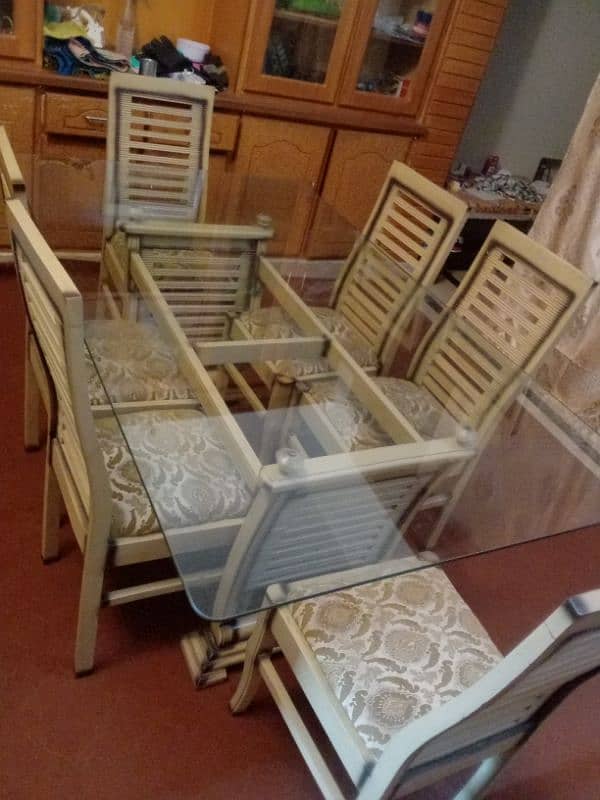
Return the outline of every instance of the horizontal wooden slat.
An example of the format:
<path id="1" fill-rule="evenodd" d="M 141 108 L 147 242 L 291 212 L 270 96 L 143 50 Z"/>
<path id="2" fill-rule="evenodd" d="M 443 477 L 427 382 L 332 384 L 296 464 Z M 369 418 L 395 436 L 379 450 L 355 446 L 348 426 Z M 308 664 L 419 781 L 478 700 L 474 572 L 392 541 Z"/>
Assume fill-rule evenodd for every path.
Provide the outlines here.
<path id="1" fill-rule="evenodd" d="M 417 142 L 413 147 L 411 153 L 411 163 L 416 156 L 429 156 L 452 159 L 456 151 L 456 144 L 448 145 L 426 142 Z"/>
<path id="2" fill-rule="evenodd" d="M 462 137 L 462 131 L 454 132 L 456 131 L 443 131 L 434 129 L 430 129 L 427 134 L 423 142 L 437 144 L 448 145 L 456 147 L 459 143 Z M 416 144 L 421 142 L 416 142 Z"/>
<path id="3" fill-rule="evenodd" d="M 481 79 L 485 71 L 485 67 L 478 64 L 469 63 L 449 58 L 445 58 L 442 63 L 442 70 L 447 73 L 450 74 L 463 76 L 471 78 Z"/>
<path id="4" fill-rule="evenodd" d="M 453 118 L 456 119 L 465 120 L 469 117 L 471 109 L 468 107 L 446 102 L 433 101 L 429 105 L 428 110 L 430 114 Z"/>
<path id="5" fill-rule="evenodd" d="M 463 9 L 464 13 L 471 16 L 498 23 L 501 22 L 504 14 L 504 9 L 496 4 L 487 2 L 482 2 L 479 0 L 465 0 L 463 4 Z"/>
<path id="6" fill-rule="evenodd" d="M 478 33 L 458 27 L 453 30 L 450 40 L 453 45 L 463 46 L 485 52 L 491 53 L 495 45 L 495 36 Z"/>
<path id="7" fill-rule="evenodd" d="M 475 79 L 443 72 L 437 77 L 437 85 L 439 86 L 468 91 L 475 93 L 479 88 L 480 81 Z"/>
<path id="8" fill-rule="evenodd" d="M 490 55 L 487 52 L 470 47 L 456 44 L 449 44 L 446 50 L 445 56 L 449 58 L 476 64 L 486 66 Z"/>
<path id="9" fill-rule="evenodd" d="M 444 130 L 463 133 L 466 122 L 463 120 L 458 120 L 447 117 L 442 117 L 434 115 L 428 115 L 425 119 L 425 124 L 429 127 L 440 130 Z"/>
<path id="10" fill-rule="evenodd" d="M 499 29 L 499 23 L 495 21 L 491 21 L 464 13 L 460 13 L 457 18 L 456 25 L 457 28 L 491 37 L 495 37 Z"/>
<path id="11" fill-rule="evenodd" d="M 433 90 L 431 96 L 431 101 L 438 101 L 456 104 L 471 108 L 476 98 L 476 93 L 450 89 L 446 87 L 436 86 Z"/>
<path id="12" fill-rule="evenodd" d="M 441 171 L 450 169 L 452 162 L 452 157 L 448 158 L 438 158 L 427 156 L 415 156 L 411 159 L 411 163 L 419 172 L 422 169 Z"/>

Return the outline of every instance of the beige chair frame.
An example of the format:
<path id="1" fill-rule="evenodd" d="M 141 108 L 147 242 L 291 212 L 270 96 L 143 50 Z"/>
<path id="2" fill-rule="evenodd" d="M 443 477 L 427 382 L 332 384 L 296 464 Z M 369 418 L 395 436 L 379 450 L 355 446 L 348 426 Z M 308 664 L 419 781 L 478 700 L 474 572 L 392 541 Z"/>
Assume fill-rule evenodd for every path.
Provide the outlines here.
<path id="1" fill-rule="evenodd" d="M 567 600 L 509 654 L 474 685 L 439 708 L 410 723 L 391 738 L 378 761 L 371 756 L 328 684 L 289 607 L 263 612 L 249 643 L 242 677 L 230 705 L 233 713 L 240 713 L 248 707 L 262 677 L 309 768 L 326 800 L 343 800 L 344 796 L 298 712 L 271 659 L 272 645 L 279 647 L 358 791 L 358 800 L 380 800 L 408 794 L 470 767 L 476 769 L 453 800 L 475 800 L 481 798 L 500 770 L 546 718 L 574 688 L 600 671 L 600 589 Z M 281 588 L 273 585 L 268 591 L 274 603 L 280 595 Z"/>
<path id="2" fill-rule="evenodd" d="M 383 373 L 387 373 L 392 366 L 399 340 L 414 312 L 421 288 L 429 286 L 435 281 L 460 233 L 469 209 L 463 201 L 431 182 L 404 164 L 395 161 L 389 171 L 376 203 L 363 231 L 339 273 L 328 306 L 336 309 L 361 338 L 377 353 Z M 277 371 L 273 362 L 257 370 L 268 387 L 272 387 Z M 232 336 L 247 339 L 253 338 L 246 325 L 239 319 L 234 322 Z M 386 277 L 386 291 L 382 292 L 382 276 Z M 395 288 L 393 297 L 388 296 L 392 283 Z M 310 382 L 311 376 L 302 379 Z"/>
<path id="3" fill-rule="evenodd" d="M 49 419 L 53 408 L 51 382 L 26 310 L 25 329 L 25 352 L 24 419 L 24 445 L 26 450 L 38 449 L 41 443 L 40 408 L 42 403 Z M 25 181 L 19 166 L 4 126 L 0 126 L 0 178 L 3 200 L 18 199 L 27 207 L 27 197 Z M 22 289 L 19 272 L 15 263 L 17 279 Z"/>

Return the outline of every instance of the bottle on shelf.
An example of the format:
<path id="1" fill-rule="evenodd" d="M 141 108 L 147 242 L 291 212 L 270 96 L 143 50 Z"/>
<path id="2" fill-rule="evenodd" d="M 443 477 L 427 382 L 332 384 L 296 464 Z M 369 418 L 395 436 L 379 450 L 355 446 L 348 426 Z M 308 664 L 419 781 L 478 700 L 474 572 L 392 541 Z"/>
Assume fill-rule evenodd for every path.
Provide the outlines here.
<path id="1" fill-rule="evenodd" d="M 124 9 L 118 27 L 116 45 L 116 51 L 129 59 L 133 55 L 135 32 L 136 10 L 136 0 L 126 0 Z"/>

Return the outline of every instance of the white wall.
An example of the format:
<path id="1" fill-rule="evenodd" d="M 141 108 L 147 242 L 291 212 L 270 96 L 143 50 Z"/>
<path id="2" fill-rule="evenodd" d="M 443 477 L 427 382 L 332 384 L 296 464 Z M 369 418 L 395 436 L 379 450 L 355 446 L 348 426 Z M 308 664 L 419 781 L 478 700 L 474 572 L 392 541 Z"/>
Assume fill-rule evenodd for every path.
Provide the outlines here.
<path id="1" fill-rule="evenodd" d="M 488 153 L 498 153 L 502 166 L 514 173 L 532 177 L 541 157 L 562 158 L 596 77 L 600 71 L 600 0 L 511 0 L 495 49 L 458 151 L 458 159 L 480 169 Z"/>

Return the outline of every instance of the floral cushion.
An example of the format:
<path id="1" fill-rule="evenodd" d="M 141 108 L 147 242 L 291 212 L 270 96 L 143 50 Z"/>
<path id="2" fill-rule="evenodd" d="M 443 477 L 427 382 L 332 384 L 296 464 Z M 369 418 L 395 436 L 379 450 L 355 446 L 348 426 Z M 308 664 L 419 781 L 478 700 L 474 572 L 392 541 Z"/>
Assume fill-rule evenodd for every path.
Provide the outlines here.
<path id="1" fill-rule="evenodd" d="M 114 402 L 186 399 L 194 397 L 192 390 L 179 370 L 173 353 L 161 337 L 156 327 L 152 324 L 118 320 L 99 320 L 86 324 L 86 342 L 93 355 L 97 370 L 88 355 L 88 394 L 92 405 L 107 403 L 106 392 Z"/>
<path id="2" fill-rule="evenodd" d="M 311 307 L 312 311 L 329 332 L 335 335 L 341 344 L 362 367 L 378 367 L 377 353 L 370 346 L 335 309 L 324 307 Z M 278 306 L 262 308 L 251 312 L 246 312 L 240 316 L 240 321 L 247 329 L 253 338 L 259 339 L 270 338 L 290 338 L 303 335 L 301 330 L 292 319 Z M 276 362 L 275 369 L 277 373 L 295 378 L 331 371 L 331 369 L 326 358 L 312 360 L 284 359 Z"/>
<path id="3" fill-rule="evenodd" d="M 440 568 L 429 568 L 423 571 L 387 579 L 301 602 L 293 607 L 292 614 L 336 697 L 369 750 L 376 758 L 395 732 L 456 696 L 487 673 L 502 657 L 481 624 Z"/>
<path id="4" fill-rule="evenodd" d="M 135 464 L 116 420 L 112 416 L 96 420 L 96 431 L 111 483 L 113 505 L 111 537 L 139 536 L 162 530 L 241 516 L 246 512 L 251 500 L 249 491 L 233 462 L 229 457 L 210 417 L 198 410 L 181 409 L 166 411 L 146 411 L 122 415 L 119 421 L 135 456 Z M 153 510 L 144 486 L 148 486 L 154 506 Z"/>
<path id="5" fill-rule="evenodd" d="M 349 392 L 346 386 L 335 379 L 317 381 L 309 387 L 310 398 L 323 406 L 324 411 L 349 450 L 366 449 L 392 443 L 370 414 Z M 427 439 L 456 435 L 456 422 L 426 390 L 409 381 L 395 378 L 375 378 L 375 383 L 423 437 Z"/>

